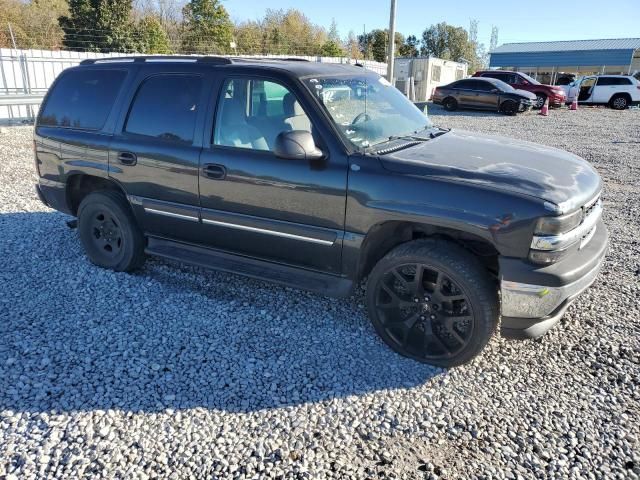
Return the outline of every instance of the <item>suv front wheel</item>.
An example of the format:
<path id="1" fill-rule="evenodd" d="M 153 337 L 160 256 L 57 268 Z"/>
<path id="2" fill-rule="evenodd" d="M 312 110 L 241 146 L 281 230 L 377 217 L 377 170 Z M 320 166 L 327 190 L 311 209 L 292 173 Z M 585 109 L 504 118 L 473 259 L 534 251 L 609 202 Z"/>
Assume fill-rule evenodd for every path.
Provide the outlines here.
<path id="1" fill-rule="evenodd" d="M 96 265 L 118 271 L 131 271 L 142 266 L 145 260 L 144 247 L 144 238 L 123 195 L 110 189 L 89 194 L 82 201 L 78 209 L 78 230 L 81 242 L 90 261 Z"/>
<path id="2" fill-rule="evenodd" d="M 422 362 L 444 367 L 450 367 L 466 363 L 480 353 L 492 336 L 498 322 L 498 307 L 497 292 L 490 277 L 477 258 L 456 244 L 441 240 L 426 239 L 413 241 L 396 247 L 377 263 L 369 276 L 367 286 L 367 305 L 370 318 L 376 331 L 389 346 L 400 354 Z"/>

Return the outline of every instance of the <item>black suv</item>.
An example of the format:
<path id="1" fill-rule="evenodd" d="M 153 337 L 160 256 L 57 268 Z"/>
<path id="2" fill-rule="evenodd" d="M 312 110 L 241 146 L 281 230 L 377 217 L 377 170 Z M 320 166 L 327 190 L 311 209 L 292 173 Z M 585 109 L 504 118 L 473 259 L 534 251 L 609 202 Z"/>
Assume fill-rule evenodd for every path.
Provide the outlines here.
<path id="1" fill-rule="evenodd" d="M 35 151 L 39 196 L 46 205 L 77 217 L 79 236 L 89 259 L 99 266 L 127 272 L 142 266 L 147 254 L 246 275 L 335 296 L 347 296 L 362 279 L 367 279 L 366 303 L 373 325 L 385 342 L 405 356 L 446 367 L 467 362 L 484 348 L 501 318 L 504 335 L 536 338 L 557 322 L 573 299 L 594 281 L 606 251 L 608 233 L 601 219 L 601 178 L 585 160 L 560 150 L 504 138 L 438 128 L 386 80 L 358 66 L 286 60 L 234 59 L 210 57 L 138 57 L 86 61 L 62 72 L 43 102 L 35 129 Z"/>

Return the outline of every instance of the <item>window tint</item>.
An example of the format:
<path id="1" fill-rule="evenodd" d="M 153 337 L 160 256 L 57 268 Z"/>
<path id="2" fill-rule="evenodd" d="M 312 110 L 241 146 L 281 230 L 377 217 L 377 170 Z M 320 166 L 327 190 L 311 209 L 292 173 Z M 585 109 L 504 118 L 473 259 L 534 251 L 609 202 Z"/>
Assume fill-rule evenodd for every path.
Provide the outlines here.
<path id="1" fill-rule="evenodd" d="M 510 83 L 511 78 L 510 80 L 511 75 L 503 73 L 488 73 L 481 75 L 484 77 L 492 78 L 496 79 L 501 80 L 507 83 Z"/>
<path id="2" fill-rule="evenodd" d="M 213 142 L 215 145 L 228 146 L 266 151 L 272 150 L 277 136 L 283 131 L 302 130 L 311 132 L 311 123 L 293 93 L 282 85 L 274 82 L 256 79 L 239 78 L 226 80 L 218 100 Z"/>
<path id="3" fill-rule="evenodd" d="M 490 91 L 497 87 L 492 82 L 484 81 L 475 81 L 473 87 L 471 87 L 475 90 L 484 91 Z"/>
<path id="4" fill-rule="evenodd" d="M 134 99 L 130 109 L 125 127 L 125 132 L 186 143 L 192 143 L 202 85 L 202 77 L 194 75 L 173 75 L 158 75 L 149 78 L 142 83 Z"/>
<path id="5" fill-rule="evenodd" d="M 452 86 L 452 88 L 461 89 L 469 89 L 473 88 L 474 81 L 472 80 L 463 80 L 461 81 L 455 82 Z"/>
<path id="6" fill-rule="evenodd" d="M 629 79 L 622 77 L 599 77 L 597 84 L 599 86 L 604 86 L 625 85 L 629 85 L 632 83 Z"/>
<path id="7" fill-rule="evenodd" d="M 121 70 L 87 69 L 79 69 L 63 73 L 56 84 L 41 112 L 39 120 L 40 125 L 68 127 L 91 130 L 100 130 L 106 121 L 127 73 Z"/>

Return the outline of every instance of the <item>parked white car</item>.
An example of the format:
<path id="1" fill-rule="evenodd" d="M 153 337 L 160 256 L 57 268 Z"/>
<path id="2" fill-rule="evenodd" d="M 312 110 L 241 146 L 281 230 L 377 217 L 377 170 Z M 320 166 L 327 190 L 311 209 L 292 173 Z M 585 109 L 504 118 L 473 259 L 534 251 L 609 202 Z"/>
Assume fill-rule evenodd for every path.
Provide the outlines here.
<path id="1" fill-rule="evenodd" d="M 570 84 L 567 88 L 567 103 L 571 103 L 577 95 L 579 104 L 595 104 L 608 105 L 612 108 L 622 110 L 627 108 L 631 105 L 635 105 L 640 104 L 640 83 L 633 76 L 621 75 L 594 75 L 580 78 Z"/>

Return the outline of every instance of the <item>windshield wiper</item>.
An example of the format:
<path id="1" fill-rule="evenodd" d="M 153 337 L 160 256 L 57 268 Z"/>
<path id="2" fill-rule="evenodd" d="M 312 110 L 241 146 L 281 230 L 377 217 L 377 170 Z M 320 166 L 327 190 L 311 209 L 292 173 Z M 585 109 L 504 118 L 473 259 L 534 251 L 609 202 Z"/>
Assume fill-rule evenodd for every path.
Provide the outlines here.
<path id="1" fill-rule="evenodd" d="M 439 127 L 430 127 L 431 130 L 438 129 L 438 131 L 430 131 L 427 137 L 422 136 L 417 134 L 427 129 L 420 129 L 413 132 L 409 134 L 403 135 L 396 135 L 388 137 L 389 138 L 385 141 L 379 143 L 383 143 L 389 141 L 403 139 L 421 141 L 427 141 L 435 138 L 449 132 L 451 129 L 443 129 Z"/>

